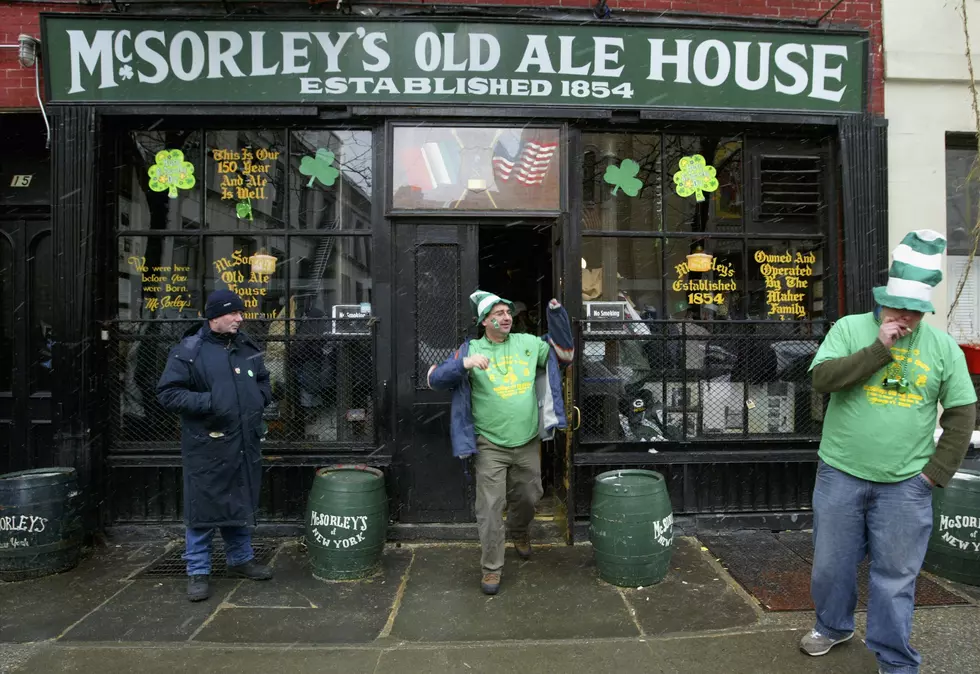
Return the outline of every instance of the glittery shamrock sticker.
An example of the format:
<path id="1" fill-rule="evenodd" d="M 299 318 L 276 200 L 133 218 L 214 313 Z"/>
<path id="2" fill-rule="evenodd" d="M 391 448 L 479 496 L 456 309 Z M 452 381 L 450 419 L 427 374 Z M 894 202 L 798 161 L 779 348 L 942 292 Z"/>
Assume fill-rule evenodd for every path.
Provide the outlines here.
<path id="1" fill-rule="evenodd" d="M 299 171 L 303 176 L 311 176 L 307 186 L 312 187 L 315 180 L 319 180 L 324 186 L 332 186 L 339 175 L 339 170 L 332 166 L 335 159 L 334 153 L 320 147 L 316 152 L 314 157 L 304 156 L 301 161 Z"/>
<path id="2" fill-rule="evenodd" d="M 239 219 L 247 219 L 254 220 L 250 199 L 246 201 L 237 203 L 236 206 L 236 214 Z"/>
<path id="3" fill-rule="evenodd" d="M 615 186 L 611 194 L 616 195 L 621 188 L 627 196 L 636 197 L 643 186 L 642 181 L 636 177 L 640 169 L 639 164 L 631 159 L 624 159 L 618 167 L 614 166 L 608 166 L 604 175 L 604 181 L 609 184 Z"/>
<path id="4" fill-rule="evenodd" d="M 704 192 L 712 192 L 718 189 L 719 183 L 716 177 L 716 169 L 712 166 L 708 166 L 703 156 L 697 154 L 689 157 L 683 157 L 679 163 L 680 170 L 673 175 L 677 194 L 683 197 L 696 195 L 696 201 L 701 202 L 705 201 Z"/>
<path id="5" fill-rule="evenodd" d="M 162 150 L 155 155 L 155 164 L 148 169 L 149 181 L 149 187 L 154 191 L 159 192 L 168 191 L 169 198 L 174 199 L 178 197 L 178 189 L 192 189 L 196 182 L 193 165 L 189 162 L 185 161 L 183 153 L 179 150 Z"/>

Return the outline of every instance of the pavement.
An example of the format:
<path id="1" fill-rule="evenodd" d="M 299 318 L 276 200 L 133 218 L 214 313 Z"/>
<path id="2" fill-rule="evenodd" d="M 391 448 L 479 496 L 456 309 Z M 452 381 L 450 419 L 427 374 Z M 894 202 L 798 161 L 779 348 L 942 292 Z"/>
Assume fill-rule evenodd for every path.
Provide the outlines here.
<path id="1" fill-rule="evenodd" d="M 185 578 L 147 577 L 142 573 L 162 555 L 182 546 L 180 542 L 112 543 L 88 550 L 76 570 L 39 579 L 0 585 L 0 672 L 91 673 L 254 672 L 479 673 L 615 672 L 619 674 L 875 674 L 874 656 L 862 645 L 864 613 L 858 613 L 859 637 L 818 659 L 800 654 L 796 644 L 814 622 L 810 612 L 768 612 L 739 586 L 696 538 L 678 537 L 668 578 L 652 587 L 618 588 L 599 580 L 588 543 L 536 545 L 532 560 L 523 561 L 509 548 L 500 595 L 488 598 L 479 592 L 479 547 L 471 543 L 388 544 L 381 573 L 361 581 L 325 582 L 312 578 L 302 542 L 292 539 L 276 540 L 272 564 L 276 575 L 272 581 L 215 580 L 211 600 L 193 605 L 185 599 Z M 961 674 L 980 671 L 980 590 L 932 578 L 969 601 L 966 605 L 916 610 L 913 643 L 924 655 L 923 674 Z"/>

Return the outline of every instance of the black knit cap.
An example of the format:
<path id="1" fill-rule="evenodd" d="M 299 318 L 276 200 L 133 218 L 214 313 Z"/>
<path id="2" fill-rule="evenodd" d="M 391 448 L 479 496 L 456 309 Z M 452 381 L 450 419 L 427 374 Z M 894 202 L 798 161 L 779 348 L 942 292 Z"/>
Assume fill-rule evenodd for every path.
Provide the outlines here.
<path id="1" fill-rule="evenodd" d="M 205 307 L 205 318 L 209 320 L 217 318 L 235 312 L 245 312 L 245 307 L 243 301 L 237 294 L 230 290 L 224 289 L 214 291 L 208 298 Z"/>

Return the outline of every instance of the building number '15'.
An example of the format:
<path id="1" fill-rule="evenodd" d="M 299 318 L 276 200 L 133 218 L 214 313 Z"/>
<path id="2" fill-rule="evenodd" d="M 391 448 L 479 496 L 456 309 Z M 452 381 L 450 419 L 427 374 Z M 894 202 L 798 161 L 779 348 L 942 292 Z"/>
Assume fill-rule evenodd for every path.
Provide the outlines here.
<path id="1" fill-rule="evenodd" d="M 13 175 L 10 187 L 29 187 L 31 183 L 33 176 L 32 174 L 25 174 L 23 175 Z"/>

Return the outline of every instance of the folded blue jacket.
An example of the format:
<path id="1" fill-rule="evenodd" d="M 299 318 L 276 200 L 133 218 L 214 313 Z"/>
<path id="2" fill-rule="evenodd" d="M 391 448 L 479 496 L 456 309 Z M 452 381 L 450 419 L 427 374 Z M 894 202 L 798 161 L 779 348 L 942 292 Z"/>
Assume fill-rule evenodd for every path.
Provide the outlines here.
<path id="1" fill-rule="evenodd" d="M 561 368 L 571 363 L 574 358 L 574 341 L 567 312 L 558 302 L 552 300 L 547 309 L 548 334 L 541 338 L 548 342 L 551 347 L 546 367 L 538 372 L 535 383 L 539 412 L 539 437 L 543 440 L 553 439 L 555 429 L 567 429 L 567 418 L 562 397 Z M 454 456 L 462 459 L 478 453 L 472 412 L 469 377 L 462 363 L 468 354 L 470 340 L 466 340 L 444 363 L 430 369 L 428 379 L 429 387 L 435 390 L 449 390 L 453 392 L 451 407 L 451 441 Z"/>

